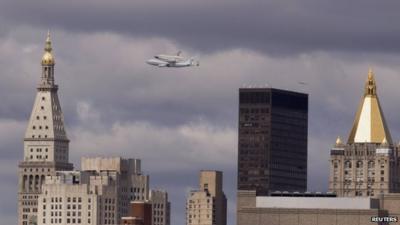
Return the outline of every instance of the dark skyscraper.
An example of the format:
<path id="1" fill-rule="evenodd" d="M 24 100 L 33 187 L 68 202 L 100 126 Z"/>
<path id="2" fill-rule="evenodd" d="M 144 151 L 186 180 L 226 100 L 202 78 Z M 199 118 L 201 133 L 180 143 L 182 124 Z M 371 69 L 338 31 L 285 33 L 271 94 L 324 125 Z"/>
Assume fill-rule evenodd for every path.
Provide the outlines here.
<path id="1" fill-rule="evenodd" d="M 256 190 L 258 195 L 264 195 L 268 194 L 272 191 L 305 191 L 307 186 L 307 140 L 308 106 L 308 95 L 306 94 L 270 88 L 241 88 L 239 91 L 239 104 L 238 159 L 238 190 Z"/>

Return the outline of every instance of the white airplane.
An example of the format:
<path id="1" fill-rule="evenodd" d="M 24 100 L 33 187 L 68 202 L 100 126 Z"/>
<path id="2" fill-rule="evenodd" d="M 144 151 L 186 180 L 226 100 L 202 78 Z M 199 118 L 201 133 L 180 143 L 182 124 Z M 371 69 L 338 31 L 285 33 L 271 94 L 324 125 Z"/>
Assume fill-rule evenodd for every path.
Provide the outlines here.
<path id="1" fill-rule="evenodd" d="M 154 56 L 154 58 L 147 60 L 147 64 L 160 67 L 182 67 L 199 66 L 199 62 L 194 60 L 193 58 L 187 59 L 186 59 L 181 56 L 180 57 L 181 51 L 180 51 L 175 55 L 158 55 Z"/>

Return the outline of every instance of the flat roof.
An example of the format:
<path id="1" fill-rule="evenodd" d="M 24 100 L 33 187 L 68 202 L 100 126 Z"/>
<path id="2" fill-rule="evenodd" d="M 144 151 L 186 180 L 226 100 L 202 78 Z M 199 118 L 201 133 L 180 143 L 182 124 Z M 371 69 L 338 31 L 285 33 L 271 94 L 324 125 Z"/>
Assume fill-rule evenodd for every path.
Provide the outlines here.
<path id="1" fill-rule="evenodd" d="M 293 197 L 271 196 L 256 196 L 256 208 L 286 208 L 309 209 L 374 209 L 379 208 L 379 200 L 368 197 L 327 197 Z"/>

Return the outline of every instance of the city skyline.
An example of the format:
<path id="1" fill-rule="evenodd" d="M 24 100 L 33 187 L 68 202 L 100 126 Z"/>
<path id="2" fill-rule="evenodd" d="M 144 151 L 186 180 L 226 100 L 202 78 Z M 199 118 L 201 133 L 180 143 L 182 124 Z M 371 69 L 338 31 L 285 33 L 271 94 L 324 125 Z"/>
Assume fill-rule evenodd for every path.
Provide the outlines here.
<path id="1" fill-rule="evenodd" d="M 395 7 L 400 3 L 393 3 L 389 6 L 374 7 L 370 1 L 352 5 L 342 2 L 327 4 L 308 1 L 304 4 L 271 2 L 257 8 L 284 13 L 280 15 L 257 11 L 256 3 L 248 5 L 255 18 L 265 14 L 255 27 L 247 26 L 226 27 L 230 32 L 220 28 L 229 23 L 230 16 L 251 13 L 233 4 L 228 6 L 228 16 L 218 17 L 220 10 L 226 9 L 223 1 L 199 8 L 193 2 L 182 4 L 174 0 L 167 6 L 159 2 L 147 3 L 123 3 L 112 5 L 101 1 L 82 4 L 73 3 L 48 4 L 41 1 L 20 5 L 19 1 L 0 1 L 1 20 L 0 25 L 0 92 L 2 99 L 0 110 L 1 171 L 1 193 L 6 193 L 0 207 L 1 224 L 12 224 L 16 217 L 16 165 L 22 157 L 22 141 L 37 84 L 40 78 L 40 58 L 42 54 L 43 38 L 49 27 L 52 31 L 57 65 L 57 82 L 60 86 L 61 99 L 68 134 L 71 141 L 70 150 L 71 162 L 77 165 L 81 156 L 112 155 L 129 156 L 142 159 L 144 171 L 152 175 L 153 184 L 166 189 L 171 195 L 173 222 L 183 225 L 185 191 L 196 184 L 195 174 L 201 169 L 215 169 L 224 171 L 226 193 L 228 200 L 228 224 L 234 224 L 236 181 L 237 123 L 237 89 L 244 85 L 264 85 L 310 93 L 309 140 L 309 190 L 327 190 L 329 150 L 337 136 L 347 137 L 363 85 L 357 81 L 364 80 L 369 66 L 374 68 L 379 86 L 380 99 L 395 143 L 400 139 L 400 119 L 397 114 L 399 108 L 397 84 L 400 80 L 398 29 L 387 20 L 395 21 L 399 16 Z M 173 53 L 181 49 L 185 55 L 199 55 L 203 65 L 192 70 L 160 70 L 145 65 L 143 60 L 161 52 Z M 172 15 L 176 18 L 191 18 L 177 24 L 191 30 L 184 33 L 155 26 L 151 19 L 156 15 L 160 16 L 153 20 L 168 28 L 172 22 L 159 19 Z M 213 14 L 202 24 L 197 23 L 205 18 L 196 14 L 197 10 Z M 354 23 L 342 23 L 347 15 L 359 20 Z M 307 23 L 310 29 L 308 34 L 297 31 Z M 252 24 L 251 18 L 242 15 L 244 25 Z M 323 18 L 318 12 L 330 12 L 321 21 L 313 18 Z M 103 17 L 117 19 L 104 21 Z M 255 35 L 246 36 L 247 31 Z M 146 11 L 146 16 L 138 11 Z M 200 37 L 201 32 L 208 34 Z M 308 24 L 312 19 L 316 23 Z"/>

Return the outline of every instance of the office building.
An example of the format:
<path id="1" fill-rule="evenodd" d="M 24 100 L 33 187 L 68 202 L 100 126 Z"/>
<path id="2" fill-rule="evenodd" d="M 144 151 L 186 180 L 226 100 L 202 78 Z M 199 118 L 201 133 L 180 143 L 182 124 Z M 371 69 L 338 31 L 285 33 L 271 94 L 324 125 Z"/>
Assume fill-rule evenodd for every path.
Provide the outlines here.
<path id="1" fill-rule="evenodd" d="M 150 190 L 149 201 L 151 203 L 152 207 L 152 219 L 153 221 L 152 225 L 170 225 L 170 212 L 171 204 L 168 199 L 168 194 L 166 191 L 160 190 Z"/>
<path id="2" fill-rule="evenodd" d="M 270 192 L 278 190 L 295 191 L 305 191 L 307 186 L 307 149 L 308 95 L 300 93 L 289 91 L 270 88 L 239 88 L 238 160 L 238 190 L 256 190 L 258 195 L 268 195 Z"/>
<path id="3" fill-rule="evenodd" d="M 38 225 L 61 224 L 119 224 L 121 217 L 128 215 L 130 208 L 130 201 L 134 199 L 144 200 L 148 198 L 149 188 L 148 189 L 149 176 L 141 174 L 140 160 L 136 159 L 123 159 L 119 157 L 105 158 L 83 158 L 81 164 L 82 171 L 64 172 L 58 172 L 53 176 L 47 176 L 46 181 L 41 188 L 43 192 L 39 195 L 38 202 Z"/>
<path id="4" fill-rule="evenodd" d="M 186 225 L 226 225 L 227 221 L 226 219 L 227 213 L 227 200 L 223 191 L 223 176 L 222 172 L 218 171 L 213 171 L 205 170 L 200 172 L 199 186 L 199 190 L 195 190 L 190 192 L 187 199 L 186 208 Z"/>

